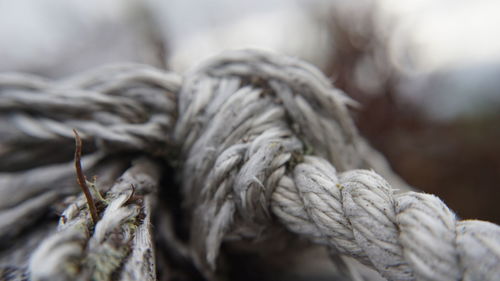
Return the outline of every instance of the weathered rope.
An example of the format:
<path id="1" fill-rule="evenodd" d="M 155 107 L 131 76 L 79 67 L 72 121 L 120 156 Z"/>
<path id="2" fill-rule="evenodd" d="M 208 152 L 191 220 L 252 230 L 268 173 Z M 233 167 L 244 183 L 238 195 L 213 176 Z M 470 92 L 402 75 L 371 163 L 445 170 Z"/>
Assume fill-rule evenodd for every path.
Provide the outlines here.
<path id="1" fill-rule="evenodd" d="M 352 256 L 365 264 L 373 266 L 389 280 L 495 280 L 499 275 L 500 252 L 498 246 L 500 242 L 500 228 L 493 224 L 480 221 L 459 221 L 443 202 L 433 195 L 411 192 L 395 195 L 389 184 L 375 172 L 364 170 L 353 170 L 338 174 L 330 163 L 319 158 L 307 156 L 304 162 L 295 167 L 292 178 L 284 179 L 273 195 L 273 211 L 281 221 L 291 230 L 334 248 L 337 252 Z"/>
<path id="2" fill-rule="evenodd" d="M 180 117 L 176 130 L 177 141 L 182 142 L 185 158 L 183 184 L 187 202 L 193 211 L 192 232 L 193 247 L 198 253 L 202 264 L 205 260 L 213 269 L 221 241 L 231 233 L 246 237 L 258 237 L 266 224 L 273 221 L 268 207 L 288 229 L 329 245 L 340 253 L 354 257 L 363 263 L 374 267 L 388 280 L 455 280 L 460 279 L 479 280 L 481 276 L 491 281 L 500 276 L 500 228 L 481 222 L 466 222 L 471 234 L 463 231 L 462 222 L 458 223 L 453 213 L 437 197 L 415 193 L 405 193 L 395 197 L 389 185 L 377 174 L 364 170 L 350 170 L 365 165 L 356 134 L 346 110 L 347 97 L 330 87 L 329 83 L 316 69 L 296 60 L 247 52 L 227 55 L 209 62 L 187 76 L 179 97 Z M 485 243 L 481 247 L 471 248 L 465 238 L 472 236 Z M 468 265 L 478 253 L 491 253 L 482 257 L 482 267 Z M 330 163 L 346 172 L 339 175 Z M 483 229 L 494 230 L 487 235 Z M 321 157 L 304 156 L 310 153 Z"/>
<path id="3" fill-rule="evenodd" d="M 175 93 L 179 90 L 181 79 L 177 75 L 160 71 L 148 66 L 132 64 L 104 67 L 71 79 L 55 82 L 50 82 L 28 76 L 15 74 L 0 76 L 0 101 L 1 127 L 5 131 L 1 135 L 2 152 L 0 166 L 4 170 L 15 170 L 47 163 L 47 158 L 57 159 L 72 154 L 72 128 L 81 132 L 83 141 L 96 144 L 101 149 L 108 151 L 136 150 L 149 152 L 155 155 L 163 155 L 166 148 L 171 147 L 169 135 L 175 123 L 177 107 Z M 53 151 L 55 146 L 63 149 L 60 155 L 48 157 L 45 151 Z"/>
<path id="4" fill-rule="evenodd" d="M 209 279 L 216 268 L 221 244 L 227 240 L 278 239 L 270 229 L 283 227 L 316 243 L 327 245 L 334 255 L 349 256 L 376 270 L 387 280 L 500 280 L 500 226 L 480 221 L 461 221 L 435 196 L 412 192 L 396 192 L 380 175 L 367 169 L 373 169 L 401 188 L 378 155 L 359 137 L 346 108 L 351 101 L 341 92 L 331 87 L 329 82 L 316 68 L 295 59 L 251 51 L 226 53 L 205 63 L 184 76 L 184 82 L 178 76 L 141 66 L 109 68 L 57 83 L 21 76 L 0 76 L 0 118 L 14 134 L 0 139 L 0 169 L 14 171 L 47 164 L 43 169 L 61 166 L 61 175 L 69 175 L 63 165 L 39 160 L 33 163 L 29 153 L 42 156 L 45 148 L 72 142 L 71 130 L 75 128 L 82 132 L 87 142 L 95 141 L 95 159 L 117 152 L 144 152 L 180 162 L 181 182 L 186 214 L 190 224 L 190 247 L 194 261 Z M 158 165 L 144 158 L 131 167 L 106 195 L 108 202 L 101 218 L 93 231 L 82 195 L 66 208 L 56 233 L 49 236 L 31 256 L 29 270 L 32 280 L 65 280 L 93 278 L 97 280 L 155 280 L 154 262 L 149 251 L 154 243 L 149 227 L 154 197 L 161 172 Z M 36 182 L 15 181 L 14 172 L 5 172 L 0 178 L 9 183 L 28 186 L 13 205 L 0 199 L 0 218 L 21 202 L 21 206 L 40 197 L 42 207 L 60 200 L 61 196 L 45 199 L 53 190 L 48 182 L 37 187 Z M 142 201 L 129 201 L 132 185 L 145 196 Z M 31 148 L 22 158 L 15 155 L 37 143 L 41 148 Z M 9 227 L 0 225 L 0 235 L 9 235 Z M 89 160 L 88 166 L 99 169 L 99 160 Z M 166 152 L 177 147 L 182 151 L 175 157 Z M 32 220 L 17 227 L 16 233 L 27 227 Z M 67 184 L 68 193 L 75 192 L 74 184 Z M 104 192 L 110 184 L 98 184 Z M 2 183 L 0 192 L 7 187 Z M 141 262 L 146 255 L 148 262 Z"/>
<path id="5" fill-rule="evenodd" d="M 62 213 L 57 232 L 44 241 L 31 257 L 30 266 L 32 280 L 110 280 L 112 275 L 118 268 L 122 266 L 119 280 L 156 280 L 156 276 L 151 228 L 151 213 L 154 196 L 158 188 L 159 173 L 158 166 L 146 159 L 139 159 L 123 175 L 105 195 L 105 207 L 102 217 L 95 226 L 93 233 L 90 232 L 92 221 L 85 206 L 86 202 L 82 195 Z"/>
<path id="6" fill-rule="evenodd" d="M 88 218 L 82 213 L 78 229 L 71 231 L 63 224 L 59 226 L 59 231 L 42 244 L 37 252 L 43 254 L 37 259 L 32 253 L 37 243 L 51 232 L 30 231 L 19 238 L 20 242 L 10 246 L 16 235 L 24 233 L 38 223 L 50 211 L 62 212 L 69 203 L 68 212 L 83 212 L 82 199 L 77 200 L 69 196 L 78 191 L 73 165 L 69 163 L 73 154 L 73 136 L 67 131 L 76 128 L 81 132 L 87 152 L 94 152 L 82 160 L 87 176 L 99 175 L 95 186 L 105 193 L 125 169 L 133 155 L 119 155 L 125 152 L 147 152 L 151 155 L 165 155 L 171 145 L 170 133 L 175 125 L 176 113 L 176 93 L 182 81 L 179 76 L 141 65 L 120 65 L 98 69 L 66 80 L 52 82 L 22 74 L 0 74 L 0 211 L 0 280 L 23 280 L 29 270 L 34 280 L 75 280 L 75 270 L 85 266 L 72 259 L 68 270 L 66 259 L 72 252 L 65 252 L 71 244 L 56 244 L 69 237 L 87 235 L 73 245 L 73 253 L 79 246 L 81 254 L 76 259 L 86 257 L 92 253 L 91 248 L 85 249 L 91 234 Z M 124 279 L 155 280 L 154 258 L 151 252 L 153 241 L 149 231 L 152 197 L 156 192 L 156 186 L 152 195 L 147 196 L 140 205 L 141 222 L 133 225 L 133 235 L 118 243 L 119 248 L 133 248 L 132 253 L 126 251 L 127 267 L 120 267 Z M 131 180 L 127 186 L 127 192 L 120 190 L 114 192 L 126 194 L 133 183 L 137 194 L 144 193 L 142 171 L 134 170 L 139 181 Z M 119 212 L 114 212 L 106 216 L 120 223 Z M 103 263 L 110 270 L 118 266 L 112 264 L 113 259 L 108 259 Z M 148 256 L 147 265 L 142 267 L 142 259 Z M 110 279 L 105 271 L 100 279 Z M 124 235 L 126 229 L 116 230 Z M 120 257 L 116 257 L 115 262 L 121 263 Z M 118 211 L 123 210 L 122 206 L 116 206 Z M 84 279 L 86 272 L 78 275 Z M 136 211 L 126 218 L 137 215 Z M 62 246 L 62 252 L 55 249 Z M 98 244 L 107 242 L 101 239 Z"/>

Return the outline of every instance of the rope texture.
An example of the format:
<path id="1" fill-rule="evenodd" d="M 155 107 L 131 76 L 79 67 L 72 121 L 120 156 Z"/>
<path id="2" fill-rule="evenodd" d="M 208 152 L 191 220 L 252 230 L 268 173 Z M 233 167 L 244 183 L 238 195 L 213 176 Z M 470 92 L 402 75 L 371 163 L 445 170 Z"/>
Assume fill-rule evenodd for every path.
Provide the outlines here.
<path id="1" fill-rule="evenodd" d="M 4 74 L 0 75 L 0 174 L 0 279 L 5 280 L 77 280 L 110 280 L 112 276 L 120 276 L 120 280 L 156 280 L 156 273 L 153 246 L 154 242 L 150 227 L 152 210 L 156 197 L 159 181 L 159 165 L 144 159 L 132 160 L 137 157 L 137 152 L 146 152 L 151 156 L 166 155 L 172 145 L 170 135 L 176 120 L 176 93 L 179 89 L 181 80 L 179 76 L 142 65 L 119 65 L 97 69 L 69 79 L 53 82 L 23 74 Z M 74 196 L 80 189 L 76 186 L 74 166 L 72 162 L 74 137 L 70 132 L 75 127 L 81 134 L 88 154 L 82 160 L 86 175 L 100 175 L 95 184 L 107 201 L 101 202 L 102 216 L 98 224 L 94 227 L 82 196 Z M 38 231 L 31 230 L 49 211 L 62 214 L 55 234 L 51 228 Z M 11 241 L 21 234 L 20 241 L 11 246 Z M 129 200 L 132 193 L 140 200 Z M 44 243 L 40 241 L 45 237 L 49 237 Z M 127 170 L 131 160 L 134 164 Z"/>
<path id="2" fill-rule="evenodd" d="M 0 75 L 0 111 L 10 135 L 0 138 L 0 163 L 12 163 L 0 177 L 1 191 L 10 183 L 28 186 L 16 201 L 25 205 L 36 199 L 42 200 L 41 206 L 54 203 L 60 196 L 50 197 L 50 184 L 27 183 L 15 177 L 16 171 L 47 163 L 42 161 L 33 162 L 29 153 L 19 157 L 28 145 L 31 153 L 42 156 L 46 148 L 72 141 L 71 130 L 75 128 L 82 132 L 84 140 L 96 144 L 87 166 L 98 167 L 97 160 L 116 152 L 139 151 L 181 162 L 180 175 L 185 208 L 190 225 L 190 251 L 197 265 L 208 278 L 215 271 L 221 245 L 223 241 L 274 238 L 269 230 L 281 226 L 316 243 L 327 245 L 334 255 L 349 256 L 376 270 L 387 280 L 500 280 L 500 226 L 480 221 L 459 221 L 451 210 L 435 196 L 421 193 L 396 191 L 376 171 L 401 188 L 381 158 L 358 135 L 346 108 L 354 103 L 336 88 L 314 67 L 295 59 L 252 51 L 229 52 L 209 61 L 185 75 L 183 81 L 177 76 L 142 66 L 125 66 L 106 68 L 74 78 L 54 83 L 26 76 Z M 136 220 L 140 213 L 149 218 L 160 172 L 158 166 L 141 159 L 143 168 L 129 173 L 150 179 L 147 200 L 130 204 L 131 183 L 140 191 L 141 181 L 129 175 L 126 187 L 118 180 L 105 197 L 110 201 L 93 232 L 89 232 L 90 219 L 81 195 L 64 212 L 56 232 L 41 244 L 31 257 L 29 271 L 33 280 L 69 280 L 75 278 L 106 280 L 124 263 L 120 280 L 154 280 L 154 262 L 146 249 L 151 249 L 153 244 L 148 224 L 150 219 Z M 16 205 L 0 199 L 0 218 L 15 209 Z M 87 256 L 84 271 L 76 271 L 75 263 Z M 34 169 L 46 169 L 65 170 L 62 164 L 50 163 L 47 167 Z M 0 235 L 11 235 L 9 227 L 0 225 Z M 143 256 L 148 257 L 149 267 L 137 266 Z M 25 207 L 19 217 L 39 208 Z M 67 184 L 66 189 L 75 192 L 74 186 Z M 176 149 L 181 151 L 174 157 L 170 152 Z M 18 225 L 18 232 L 29 224 Z M 131 248 L 131 241 L 141 246 Z M 69 172 L 60 171 L 61 178 Z"/>
<path id="3" fill-rule="evenodd" d="M 372 171 L 351 169 L 365 165 L 359 142 L 346 108 L 347 98 L 331 87 L 326 79 L 316 69 L 296 60 L 248 52 L 231 54 L 208 62 L 189 74 L 180 92 L 180 117 L 176 130 L 177 141 L 182 142 L 184 151 L 183 184 L 186 200 L 193 211 L 192 230 L 192 243 L 202 263 L 206 262 L 213 270 L 221 242 L 228 236 L 256 237 L 262 234 L 263 228 L 274 221 L 268 208 L 289 230 L 328 245 L 340 254 L 352 256 L 362 263 L 373 267 L 389 280 L 467 280 L 496 279 L 500 277 L 500 228 L 491 224 L 477 221 L 457 222 L 455 215 L 436 197 L 412 192 L 395 195 L 387 182 Z M 474 239 L 475 248 L 468 245 Z"/>
<path id="4" fill-rule="evenodd" d="M 128 64 L 101 68 L 67 80 L 51 82 L 25 75 L 15 74 L 5 74 L 0 77 L 1 92 L 0 97 L 1 128 L 2 160 L 0 166 L 3 170 L 17 170 L 32 166 L 44 165 L 47 158 L 57 159 L 72 154 L 73 147 L 69 144 L 73 142 L 72 128 L 82 132 L 83 142 L 94 143 L 102 150 L 110 152 L 128 150 L 144 151 L 156 155 L 164 155 L 165 149 L 171 146 L 169 134 L 175 124 L 176 104 L 175 92 L 179 89 L 181 80 L 179 76 L 142 65 Z M 45 151 L 54 151 L 54 147 L 69 148 L 58 156 L 46 155 Z"/>
<path id="5" fill-rule="evenodd" d="M 127 170 L 105 195 L 105 207 L 102 216 L 91 233 L 92 221 L 86 208 L 86 199 L 81 195 L 71 204 L 62 213 L 56 232 L 43 242 L 31 256 L 29 268 L 32 280 L 110 280 L 113 273 L 122 266 L 119 280 L 156 280 L 151 228 L 150 221 L 153 196 L 157 190 L 159 174 L 158 166 L 146 159 L 138 159 L 131 168 Z M 131 200 L 133 196 L 140 195 L 140 199 Z"/>

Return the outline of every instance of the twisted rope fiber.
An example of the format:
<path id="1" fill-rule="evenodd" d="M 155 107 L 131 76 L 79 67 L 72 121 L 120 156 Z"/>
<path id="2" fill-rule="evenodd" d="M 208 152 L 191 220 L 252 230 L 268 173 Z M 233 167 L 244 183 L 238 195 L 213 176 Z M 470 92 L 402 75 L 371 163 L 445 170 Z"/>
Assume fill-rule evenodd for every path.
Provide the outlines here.
<path id="1" fill-rule="evenodd" d="M 123 264 L 119 280 L 156 280 L 152 250 L 153 246 L 150 222 L 151 210 L 158 183 L 159 171 L 157 165 L 146 159 L 139 159 L 120 178 L 106 194 L 107 204 L 102 216 L 95 226 L 93 233 L 89 231 L 92 221 L 85 206 L 86 202 L 82 195 L 63 212 L 56 233 L 43 242 L 33 254 L 30 261 L 30 271 L 32 280 L 110 280 L 112 274 Z M 132 195 L 142 195 L 141 200 L 131 201 Z M 141 212 L 144 218 L 140 220 Z M 80 266 L 82 260 L 85 266 Z"/>
<path id="2" fill-rule="evenodd" d="M 396 184 L 383 161 L 357 134 L 347 110 L 350 100 L 339 91 L 315 68 L 299 60 L 251 51 L 226 53 L 205 63 L 184 76 L 184 82 L 177 76 L 142 66 L 108 68 L 56 83 L 24 76 L 0 76 L 0 111 L 17 134 L 1 138 L 0 160 L 13 162 L 16 170 L 28 169 L 30 158 L 15 157 L 27 143 L 54 145 L 71 140 L 71 129 L 76 128 L 83 133 L 84 140 L 97 142 L 95 155 L 91 155 L 89 167 L 97 166 L 97 159 L 116 151 L 144 151 L 150 154 L 173 157 L 165 152 L 180 145 L 181 181 L 186 210 L 191 221 L 190 240 L 193 259 L 209 278 L 215 269 L 222 241 L 257 239 L 280 222 L 287 229 L 316 243 L 327 245 L 336 255 L 349 256 L 376 270 L 388 280 L 500 280 L 500 228 L 494 224 L 478 221 L 461 221 L 435 196 L 412 192 L 396 193 L 382 177 L 369 169 L 374 169 Z M 29 271 L 33 280 L 69 280 L 75 276 L 74 266 L 42 266 L 42 261 L 50 260 L 52 265 L 74 263 L 87 255 L 87 265 L 78 278 L 93 276 L 98 280 L 109 280 L 120 264 L 127 264 L 119 275 L 122 280 L 154 280 L 154 265 L 141 271 L 137 261 L 153 243 L 146 219 L 138 226 L 144 233 L 129 225 L 143 209 L 147 218 L 153 205 L 149 203 L 129 203 L 130 185 L 117 182 L 107 196 L 110 202 L 92 234 L 88 232 L 90 220 L 82 196 L 67 207 L 56 233 L 43 242 L 31 257 Z M 18 200 L 22 205 L 52 190 L 48 183 L 37 189 L 35 183 L 17 180 L 14 184 L 28 186 Z M 135 164 L 148 167 L 128 174 L 146 174 L 152 187 L 143 192 L 152 200 L 159 172 L 154 164 Z M 16 207 L 4 202 L 0 216 Z M 0 179 L 12 180 L 15 172 L 0 174 Z M 63 169 L 60 164 L 35 169 Z M 43 204 L 55 203 L 62 196 L 55 196 Z M 142 242 L 142 247 L 130 247 L 130 241 Z M 130 250 L 140 249 L 141 254 L 129 254 Z M 66 183 L 65 190 L 76 190 Z M 127 180 L 139 186 L 141 181 Z M 121 234 L 110 238 L 109 233 Z"/>
<path id="3" fill-rule="evenodd" d="M 117 153 L 144 151 L 151 155 L 164 155 L 171 144 L 170 134 L 176 118 L 175 94 L 180 86 L 180 77 L 141 65 L 119 65 L 98 69 L 66 80 L 55 82 L 20 74 L 0 74 L 0 121 L 5 133 L 0 135 L 0 163 L 4 172 L 0 173 L 0 238 L 4 241 L 13 240 L 16 236 L 32 226 L 48 211 L 54 208 L 60 208 L 62 213 L 56 233 L 52 234 L 46 230 L 25 234 L 13 249 L 9 249 L 0 255 L 0 280 L 26 280 L 28 274 L 31 280 L 110 280 L 113 273 L 121 280 L 156 280 L 156 273 L 153 249 L 153 236 L 150 229 L 151 213 L 155 200 L 159 178 L 159 166 L 146 159 L 136 159 L 132 167 L 123 173 L 132 156 L 116 157 Z M 87 173 L 100 175 L 95 186 L 105 195 L 105 209 L 94 230 L 83 197 L 76 198 L 72 196 L 77 190 L 74 169 L 70 163 L 59 163 L 60 159 L 52 156 L 56 150 L 64 162 L 71 159 L 73 137 L 67 132 L 75 127 L 81 132 L 86 144 L 97 144 L 82 161 Z M 34 249 L 44 236 L 50 237 L 36 249 Z M 141 199 L 131 201 L 132 192 Z"/>
<path id="4" fill-rule="evenodd" d="M 214 269 L 220 243 L 224 238 L 233 235 L 258 237 L 262 227 L 273 221 L 269 213 L 269 206 L 278 220 L 290 230 L 329 246 L 340 254 L 352 256 L 365 264 L 373 267 L 389 280 L 494 280 L 500 278 L 500 228 L 493 224 L 477 221 L 457 222 L 455 215 L 435 196 L 411 192 L 395 195 L 388 183 L 372 171 L 351 169 L 365 165 L 362 146 L 346 110 L 347 98 L 331 87 L 320 72 L 306 64 L 292 59 L 251 52 L 240 52 L 226 55 L 208 62 L 187 76 L 179 97 L 180 116 L 176 129 L 177 140 L 182 141 L 185 158 L 183 186 L 189 206 L 193 209 L 192 242 L 202 263 L 206 262 Z M 308 147 L 314 148 L 313 156 L 306 156 Z M 339 174 L 330 162 L 345 172 Z"/>
<path id="5" fill-rule="evenodd" d="M 105 67 L 62 81 L 52 82 L 30 76 L 16 74 L 0 76 L 0 83 L 2 90 L 0 97 L 1 129 L 1 141 L 3 150 L 1 167 L 10 163 L 8 169 L 19 169 L 26 168 L 27 162 L 32 162 L 38 158 L 47 158 L 43 151 L 53 151 L 54 147 L 68 147 L 71 154 L 73 136 L 70 132 L 74 128 L 83 133 L 82 137 L 83 141 L 96 142 L 101 150 L 112 151 L 134 150 L 147 152 L 158 155 L 164 153 L 165 148 L 171 146 L 168 133 L 175 124 L 176 104 L 174 93 L 179 89 L 181 80 L 179 76 L 169 73 L 167 74 L 148 66 L 131 64 Z M 32 153 L 41 157 L 32 157 Z"/>

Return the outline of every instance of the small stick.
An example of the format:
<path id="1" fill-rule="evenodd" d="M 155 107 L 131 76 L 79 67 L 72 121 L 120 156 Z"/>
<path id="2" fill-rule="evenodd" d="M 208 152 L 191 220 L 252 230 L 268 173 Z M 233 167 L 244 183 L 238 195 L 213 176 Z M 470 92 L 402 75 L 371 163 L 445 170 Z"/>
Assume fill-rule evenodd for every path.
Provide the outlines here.
<path id="1" fill-rule="evenodd" d="M 75 135 L 75 142 L 76 146 L 75 153 L 75 165 L 77 177 L 77 181 L 81 188 L 86 198 L 89 208 L 93 223 L 96 224 L 98 220 L 97 210 L 92 196 L 86 183 L 86 180 L 82 170 L 81 162 L 81 158 L 82 142 L 80 137 L 76 129 L 72 129 Z"/>
<path id="2" fill-rule="evenodd" d="M 131 184 L 132 192 L 130 196 L 126 201 L 124 204 L 125 205 L 129 204 L 130 203 L 135 199 L 136 199 L 137 196 L 135 194 L 136 189 L 134 185 L 135 184 Z"/>

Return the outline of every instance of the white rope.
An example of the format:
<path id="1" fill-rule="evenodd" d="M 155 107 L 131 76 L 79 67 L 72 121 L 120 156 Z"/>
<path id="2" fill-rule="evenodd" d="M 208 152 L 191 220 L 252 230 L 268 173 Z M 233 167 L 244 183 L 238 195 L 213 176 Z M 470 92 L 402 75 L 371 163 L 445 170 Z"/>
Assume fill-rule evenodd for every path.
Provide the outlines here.
<path id="1" fill-rule="evenodd" d="M 56 179 L 69 177 L 70 170 L 59 164 L 70 159 L 64 152 L 61 160 L 42 156 L 48 148 L 68 146 L 73 151 L 71 129 L 80 130 L 87 144 L 95 143 L 96 159 L 90 166 L 99 170 L 101 157 L 121 153 L 141 152 L 166 158 L 178 167 L 190 237 L 189 248 L 195 263 L 208 279 L 214 278 L 221 245 L 224 241 L 272 240 L 281 238 L 273 230 L 285 228 L 315 243 L 328 246 L 336 263 L 349 256 L 376 270 L 387 280 L 500 280 L 500 228 L 494 224 L 478 221 L 460 221 L 436 196 L 405 191 L 379 155 L 358 135 L 346 107 L 355 104 L 340 91 L 331 87 L 330 83 L 316 68 L 295 59 L 251 51 L 229 52 L 207 62 L 185 75 L 183 82 L 178 76 L 143 66 L 124 66 L 102 69 L 56 83 L 26 76 L 0 75 L 0 119 L 9 135 L 0 137 L 0 163 L 0 170 L 0 194 L 11 193 L 18 186 L 26 186 L 25 191 L 9 200 L 0 199 L 0 221 L 16 213 L 12 228 L 0 223 L 0 236 L 12 237 L 34 223 L 34 219 L 23 219 L 48 205 L 61 203 L 61 195 L 53 195 L 60 185 Z M 70 200 L 56 233 L 49 236 L 30 257 L 29 272 L 33 280 L 67 280 L 82 279 L 109 280 L 112 276 L 121 280 L 155 280 L 155 260 L 150 249 L 154 244 L 150 227 L 150 217 L 160 175 L 159 166 L 143 159 L 127 171 L 120 181 L 112 181 L 126 167 L 114 165 L 106 186 L 113 186 L 107 196 L 109 203 L 93 231 L 83 196 Z M 143 201 L 130 203 L 131 183 L 140 192 L 147 193 Z M 21 177 L 32 174 L 36 180 L 55 173 L 55 177 L 42 180 L 40 185 Z M 21 281 L 21 266 L 4 271 Z M 63 190 L 74 194 L 74 184 L 65 184 Z M 396 191 L 379 174 L 400 190 Z M 171 154 L 178 147 L 181 153 Z M 26 169 L 46 165 L 31 171 Z"/>
<path id="2" fill-rule="evenodd" d="M 500 278 L 500 227 L 483 222 L 466 222 L 467 228 L 462 227 L 463 222 L 457 222 L 454 214 L 435 196 L 410 192 L 394 195 L 390 185 L 374 172 L 355 168 L 369 168 L 346 108 L 347 98 L 329 85 L 328 81 L 315 69 L 306 64 L 292 59 L 252 52 L 235 52 L 212 60 L 188 74 L 179 95 L 180 116 L 176 129 L 177 141 L 184 145 L 183 186 L 187 203 L 192 210 L 192 246 L 196 251 L 200 266 L 207 263 L 208 268 L 214 269 L 220 245 L 225 238 L 237 235 L 241 237 L 258 237 L 273 221 L 269 208 L 284 226 L 294 232 L 329 246 L 339 254 L 351 256 L 364 264 L 373 267 L 389 280 L 496 280 Z M 474 265 L 466 263 L 476 256 L 481 262 L 474 261 Z"/>
<path id="3" fill-rule="evenodd" d="M 500 228 L 492 224 L 479 221 L 459 221 L 443 202 L 433 195 L 411 192 L 395 195 L 389 184 L 374 172 L 365 170 L 354 170 L 338 174 L 328 162 L 316 157 L 306 157 L 304 163 L 297 165 L 293 173 L 293 178 L 284 180 L 278 187 L 273 196 L 273 211 L 282 222 L 291 230 L 328 245 L 341 254 L 353 256 L 363 263 L 374 267 L 389 280 L 495 280 L 500 274 L 498 266 L 500 259 Z M 476 241 L 489 241 L 482 243 L 468 241 L 463 236 L 473 236 Z M 465 234 L 462 224 L 468 225 L 470 233 Z M 465 260 L 471 261 L 471 257 L 475 257 L 474 265 L 466 264 Z M 488 233 L 480 231 L 488 228 Z"/>
<path id="4" fill-rule="evenodd" d="M 81 134 L 82 140 L 96 143 L 100 149 L 112 152 L 127 150 L 146 151 L 155 155 L 163 155 L 166 148 L 171 146 L 169 134 L 175 124 L 176 114 L 176 99 L 175 94 L 180 86 L 181 78 L 175 74 L 165 73 L 148 66 L 131 64 L 105 67 L 56 83 L 21 75 L 0 75 L 0 119 L 5 132 L 1 138 L 3 148 L 0 167 L 9 163 L 7 169 L 11 170 L 25 168 L 28 161 L 33 165 L 48 157 L 43 153 L 56 147 L 65 148 L 72 155 L 73 129 L 77 129 Z M 28 151 L 28 155 L 22 156 Z M 64 150 L 60 153 L 64 155 Z"/>

